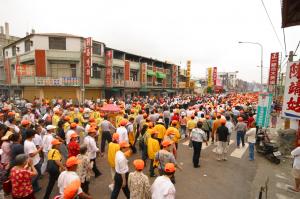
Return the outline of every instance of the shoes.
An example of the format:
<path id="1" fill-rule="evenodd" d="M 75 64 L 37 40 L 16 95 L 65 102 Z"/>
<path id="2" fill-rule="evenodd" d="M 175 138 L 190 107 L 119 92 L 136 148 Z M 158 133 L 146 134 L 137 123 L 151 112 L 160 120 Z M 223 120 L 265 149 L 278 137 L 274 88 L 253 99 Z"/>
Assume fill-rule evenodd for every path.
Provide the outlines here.
<path id="1" fill-rule="evenodd" d="M 197 165 L 195 166 L 194 164 L 194 168 L 199 168 L 200 166 L 201 165 Z"/>
<path id="2" fill-rule="evenodd" d="M 114 184 L 110 184 L 108 187 L 111 192 L 112 192 L 114 188 Z"/>
<path id="3" fill-rule="evenodd" d="M 102 175 L 101 171 L 99 174 L 95 175 L 95 178 L 97 178 Z"/>
<path id="4" fill-rule="evenodd" d="M 223 158 L 223 161 L 227 161 L 227 158 Z"/>

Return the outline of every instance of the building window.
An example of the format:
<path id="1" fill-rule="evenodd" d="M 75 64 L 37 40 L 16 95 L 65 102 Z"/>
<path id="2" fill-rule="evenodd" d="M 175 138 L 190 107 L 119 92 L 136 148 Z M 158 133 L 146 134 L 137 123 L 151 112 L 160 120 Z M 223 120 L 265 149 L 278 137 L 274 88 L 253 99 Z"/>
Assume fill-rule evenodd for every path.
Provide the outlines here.
<path id="1" fill-rule="evenodd" d="M 133 81 L 138 81 L 138 71 L 136 70 L 130 70 L 130 80 Z"/>
<path id="2" fill-rule="evenodd" d="M 71 70 L 71 77 L 76 77 L 76 64 L 70 64 Z"/>
<path id="3" fill-rule="evenodd" d="M 24 45 L 25 43 L 25 52 L 26 52 L 30 51 L 31 41 L 29 40 L 25 40 Z"/>
<path id="4" fill-rule="evenodd" d="M 66 50 L 66 38 L 64 37 L 49 37 L 49 49 L 65 50 Z"/>
<path id="5" fill-rule="evenodd" d="M 93 51 L 92 50 L 93 54 L 100 55 L 101 55 L 101 44 L 97 43 L 93 43 L 92 49 Z"/>
<path id="6" fill-rule="evenodd" d="M 102 69 L 100 65 L 96 64 L 93 64 L 92 68 L 92 72 L 93 76 L 92 77 L 96 79 L 101 79 L 101 73 Z"/>
<path id="7" fill-rule="evenodd" d="M 124 72 L 123 68 L 117 68 L 117 67 L 113 69 L 113 79 L 116 80 L 124 80 Z"/>
<path id="8" fill-rule="evenodd" d="M 16 48 L 17 50 L 16 46 L 12 46 L 12 56 L 16 56 Z"/>

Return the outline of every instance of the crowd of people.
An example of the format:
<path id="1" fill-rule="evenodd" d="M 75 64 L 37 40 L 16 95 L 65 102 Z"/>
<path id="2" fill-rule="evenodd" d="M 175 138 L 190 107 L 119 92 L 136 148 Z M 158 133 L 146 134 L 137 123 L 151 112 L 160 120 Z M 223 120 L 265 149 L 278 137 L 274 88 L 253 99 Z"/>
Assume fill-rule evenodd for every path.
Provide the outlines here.
<path id="1" fill-rule="evenodd" d="M 111 190 L 111 199 L 118 198 L 121 188 L 127 198 L 136 199 L 148 199 L 175 198 L 176 192 L 175 185 L 175 175 L 176 169 L 182 170 L 181 166 L 177 163 L 179 143 L 181 139 L 189 141 L 189 147 L 193 148 L 193 155 L 192 160 L 194 168 L 201 167 L 200 160 L 202 143 L 211 143 L 217 145 L 217 161 L 227 161 L 227 151 L 232 134 L 236 131 L 236 139 L 237 147 L 244 147 L 246 139 L 249 144 L 249 160 L 254 161 L 254 147 L 256 131 L 255 120 L 255 111 L 259 94 L 253 94 L 239 94 L 174 97 L 155 98 L 145 97 L 128 98 L 124 100 L 118 99 L 101 100 L 94 101 L 88 100 L 83 104 L 74 103 L 70 100 L 60 99 L 46 100 L 36 99 L 32 102 L 24 100 L 15 101 L 5 100 L 0 101 L 1 173 L 1 190 L 11 194 L 14 199 L 30 199 L 35 198 L 35 194 L 41 190 L 39 183 L 41 176 L 48 177 L 48 184 L 44 192 L 43 199 L 49 199 L 54 187 L 57 182 L 59 192 L 56 198 L 72 199 L 76 197 L 89 199 L 97 197 L 90 195 L 89 185 L 92 177 L 96 179 L 102 174 L 97 165 L 97 157 L 106 158 L 111 170 L 111 181 L 107 184 Z M 101 108 L 109 103 L 121 109 L 113 118 Z M 136 157 L 141 156 L 133 161 L 135 171 L 129 172 L 129 158 L 133 153 Z M 144 174 L 144 169 L 149 163 L 149 177 L 157 177 L 151 186 L 148 176 Z"/>

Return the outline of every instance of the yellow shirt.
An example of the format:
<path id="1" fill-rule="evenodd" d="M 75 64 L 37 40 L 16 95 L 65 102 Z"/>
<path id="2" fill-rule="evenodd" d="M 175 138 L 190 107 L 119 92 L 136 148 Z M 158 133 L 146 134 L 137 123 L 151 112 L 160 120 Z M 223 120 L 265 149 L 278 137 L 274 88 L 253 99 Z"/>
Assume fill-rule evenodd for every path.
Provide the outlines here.
<path id="1" fill-rule="evenodd" d="M 84 121 L 84 119 L 81 113 L 75 113 L 70 116 L 70 121 L 73 122 L 76 117 L 79 121 L 79 125 L 82 126 L 82 124 Z"/>
<path id="2" fill-rule="evenodd" d="M 67 133 L 68 128 L 69 130 L 70 124 L 69 122 L 65 122 L 63 128 L 65 133 L 66 131 Z"/>
<path id="3" fill-rule="evenodd" d="M 197 123 L 194 119 L 190 119 L 187 123 L 187 128 L 190 130 L 194 129 L 196 127 Z"/>
<path id="4" fill-rule="evenodd" d="M 52 120 L 52 125 L 57 126 L 60 119 L 60 116 L 56 115 L 53 115 Z"/>
<path id="5" fill-rule="evenodd" d="M 51 149 L 48 153 L 48 160 L 59 160 L 59 162 L 62 158 L 61 154 L 60 154 L 59 150 L 55 149 Z"/>
<path id="6" fill-rule="evenodd" d="M 159 132 L 157 136 L 157 138 L 162 139 L 163 139 L 164 136 L 166 132 L 166 130 L 165 126 L 161 124 L 157 124 L 156 126 L 155 124 L 154 130 L 158 132 Z"/>
<path id="7" fill-rule="evenodd" d="M 160 149 L 159 142 L 155 139 L 154 139 L 151 137 L 149 137 L 148 140 L 147 148 L 148 156 L 150 160 L 154 160 L 156 152 L 158 152 Z"/>
<path id="8" fill-rule="evenodd" d="M 120 148 L 120 145 L 116 143 L 110 142 L 108 146 L 108 159 L 107 157 L 109 165 L 113 168 L 115 167 L 115 156 L 118 150 L 119 152 Z"/>
<path id="9" fill-rule="evenodd" d="M 179 132 L 177 128 L 173 127 L 169 127 L 166 132 L 165 135 L 170 137 L 175 143 L 179 143 L 178 142 L 180 138 L 181 137 Z M 172 134 L 169 132 L 173 131 L 175 134 Z"/>

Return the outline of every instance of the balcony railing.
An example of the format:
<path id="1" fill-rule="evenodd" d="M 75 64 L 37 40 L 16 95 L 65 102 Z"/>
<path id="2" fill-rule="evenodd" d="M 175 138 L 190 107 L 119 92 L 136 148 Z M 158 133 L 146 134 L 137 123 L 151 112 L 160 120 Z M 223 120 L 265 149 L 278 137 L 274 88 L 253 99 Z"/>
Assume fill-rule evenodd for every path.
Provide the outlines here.
<path id="1" fill-rule="evenodd" d="M 88 86 L 95 87 L 103 87 L 104 85 L 104 80 L 102 79 L 90 78 L 90 84 L 89 82 Z"/>
<path id="2" fill-rule="evenodd" d="M 126 81 L 125 82 L 125 87 L 132 88 L 136 88 L 140 87 L 140 82 L 138 81 L 134 81 L 128 80 Z"/>
<path id="3" fill-rule="evenodd" d="M 116 87 L 124 87 L 124 80 L 113 80 L 113 86 Z"/>

